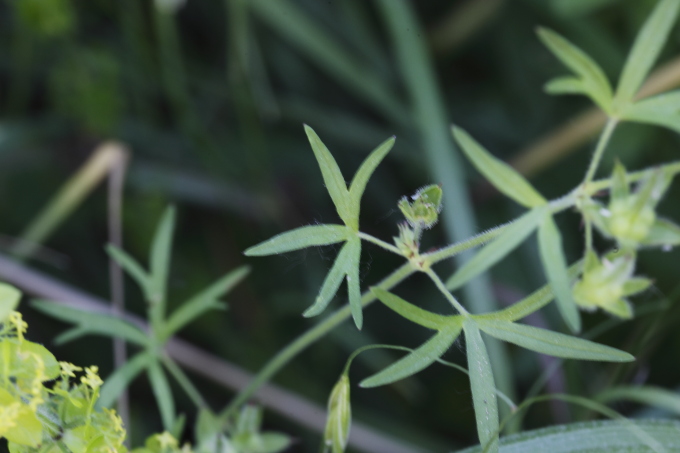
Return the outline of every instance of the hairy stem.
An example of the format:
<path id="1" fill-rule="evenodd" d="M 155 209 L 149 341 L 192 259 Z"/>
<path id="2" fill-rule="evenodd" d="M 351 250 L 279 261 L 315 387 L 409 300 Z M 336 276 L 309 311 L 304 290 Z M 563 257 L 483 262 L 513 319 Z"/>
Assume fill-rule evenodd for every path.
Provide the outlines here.
<path id="1" fill-rule="evenodd" d="M 425 272 L 431 279 L 435 284 L 442 294 L 446 297 L 456 310 L 463 315 L 469 315 L 468 311 L 460 304 L 446 287 L 446 286 L 439 277 L 432 269 L 428 268 Z"/>

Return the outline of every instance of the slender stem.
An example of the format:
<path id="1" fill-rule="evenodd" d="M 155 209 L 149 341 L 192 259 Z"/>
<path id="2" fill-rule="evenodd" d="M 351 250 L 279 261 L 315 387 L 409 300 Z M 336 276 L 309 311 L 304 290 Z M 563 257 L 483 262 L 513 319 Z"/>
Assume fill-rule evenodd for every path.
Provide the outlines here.
<path id="1" fill-rule="evenodd" d="M 284 348 L 263 366 L 247 387 L 240 392 L 220 414 L 220 419 L 224 421 L 236 410 L 250 398 L 260 386 L 266 382 L 295 356 L 350 317 L 350 307 L 346 305 L 310 329 Z M 410 262 L 401 266 L 376 286 L 383 289 L 389 290 L 415 272 Z M 362 306 L 366 306 L 376 299 L 372 292 L 368 291 L 362 295 Z"/>
<path id="2" fill-rule="evenodd" d="M 161 360 L 170 373 L 177 381 L 198 409 L 199 408 L 207 408 L 208 404 L 207 403 L 188 377 L 180 367 L 170 358 L 164 356 Z"/>
<path id="3" fill-rule="evenodd" d="M 437 287 L 452 305 L 456 309 L 463 315 L 469 315 L 469 312 L 460 304 L 446 287 L 446 286 L 435 272 L 429 267 L 425 272 L 433 281 Z"/>
<path id="4" fill-rule="evenodd" d="M 609 142 L 613 132 L 618 122 L 618 120 L 614 118 L 610 118 L 607 122 L 603 131 L 599 139 L 592 159 L 589 166 L 583 183 L 587 184 L 591 182 L 599 165 L 603 154 Z"/>
<path id="5" fill-rule="evenodd" d="M 662 169 L 667 172 L 670 176 L 674 176 L 680 173 L 680 161 L 675 161 L 656 167 L 629 173 L 628 173 L 626 178 L 628 182 L 636 182 L 649 176 L 653 172 Z M 585 188 L 586 193 L 590 195 L 611 187 L 611 177 L 599 180 L 590 182 Z"/>
<path id="6" fill-rule="evenodd" d="M 395 246 L 391 244 L 374 237 L 368 234 L 362 232 L 358 232 L 358 235 L 360 238 L 373 243 L 393 253 L 403 256 L 403 253 Z"/>

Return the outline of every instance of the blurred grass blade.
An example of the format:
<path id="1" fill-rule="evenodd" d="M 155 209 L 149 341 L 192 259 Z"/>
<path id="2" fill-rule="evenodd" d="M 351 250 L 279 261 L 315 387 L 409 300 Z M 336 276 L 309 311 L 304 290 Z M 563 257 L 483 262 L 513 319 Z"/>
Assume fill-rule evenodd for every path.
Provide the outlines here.
<path id="1" fill-rule="evenodd" d="M 168 338 L 209 309 L 219 307 L 219 298 L 223 296 L 244 279 L 250 273 L 250 268 L 246 266 L 241 266 L 227 274 L 207 288 L 180 305 L 172 314 L 168 319 L 164 327 L 163 340 Z"/>
<path id="2" fill-rule="evenodd" d="M 651 124 L 666 127 L 680 133 L 680 91 L 673 91 L 639 101 L 624 108 L 620 119 L 630 121 Z"/>
<path id="3" fill-rule="evenodd" d="M 111 407 L 121 394 L 142 371 L 152 359 L 147 352 L 140 352 L 106 378 L 104 384 L 100 390 L 100 396 L 97 402 L 97 407 Z"/>
<path id="4" fill-rule="evenodd" d="M 500 191 L 520 204 L 527 207 L 531 208 L 547 204 L 547 202 L 544 197 L 540 195 L 528 181 L 515 170 L 504 162 L 496 158 L 485 149 L 466 132 L 461 128 L 453 126 L 452 131 L 455 138 L 468 158 L 474 165 L 477 170 L 492 184 Z"/>
<path id="5" fill-rule="evenodd" d="M 172 243 L 175 225 L 176 213 L 174 207 L 168 207 L 159 223 L 155 233 L 150 253 L 149 261 L 150 271 L 150 302 L 164 305 L 166 301 L 167 279 L 169 271 L 171 260 Z"/>
<path id="6" fill-rule="evenodd" d="M 406 108 L 398 101 L 396 96 L 382 78 L 367 70 L 367 66 L 350 54 L 325 30 L 313 23 L 293 2 L 286 0 L 278 0 L 274 2 L 267 0 L 249 0 L 247 3 L 255 14 L 289 41 L 302 53 L 306 55 L 331 77 L 369 103 L 385 117 L 398 124 L 404 126 L 409 125 L 409 114 Z"/>
<path id="7" fill-rule="evenodd" d="M 90 157 L 56 194 L 46 206 L 21 234 L 16 246 L 9 252 L 18 259 L 25 259 L 34 254 L 38 247 L 81 203 L 111 171 L 115 167 L 124 166 L 128 158 L 128 150 L 120 144 L 111 142 L 102 144 L 95 149 Z"/>
<path id="8" fill-rule="evenodd" d="M 544 212 L 542 208 L 534 208 L 523 215 L 508 226 L 502 234 L 479 250 L 477 254 L 467 262 L 450 277 L 446 283 L 447 288 L 452 291 L 462 286 L 473 278 L 491 267 L 507 255 L 529 236 L 536 228 L 544 216 Z"/>
<path id="9" fill-rule="evenodd" d="M 173 396 L 166 376 L 160 364 L 155 358 L 149 361 L 147 369 L 150 382 L 159 410 L 163 424 L 164 430 L 170 430 L 174 424 L 175 416 L 175 406 Z"/>
<path id="10" fill-rule="evenodd" d="M 247 256 L 263 256 L 283 253 L 313 246 L 319 246 L 328 245 L 347 240 L 350 234 L 350 232 L 346 225 L 324 224 L 322 225 L 314 225 L 302 227 L 277 235 L 268 240 L 247 249 L 244 253 Z"/>
<path id="11" fill-rule="evenodd" d="M 569 327 L 573 332 L 579 332 L 581 328 L 581 323 L 580 316 L 572 295 L 572 280 L 569 275 L 565 258 L 562 246 L 562 237 L 555 223 L 551 214 L 547 214 L 539 228 L 538 235 L 539 249 L 541 258 L 546 276 L 555 294 L 558 308 L 562 316 Z"/>
<path id="12" fill-rule="evenodd" d="M 473 319 L 467 318 L 463 325 L 465 336 L 470 382 L 477 428 L 480 444 L 485 447 L 488 453 L 497 453 L 499 449 L 498 445 L 499 421 L 495 384 L 488 353 L 477 325 Z"/>
<path id="13" fill-rule="evenodd" d="M 136 260 L 123 250 L 111 244 L 106 246 L 106 250 L 110 257 L 116 261 L 138 284 L 144 293 L 147 299 L 149 298 L 152 290 L 151 285 L 151 279 L 149 275 Z"/>
<path id="14" fill-rule="evenodd" d="M 476 322 L 481 330 L 494 337 L 517 345 L 530 350 L 557 357 L 587 360 L 619 362 L 626 362 L 635 360 L 632 355 L 614 348 L 584 340 L 576 337 L 517 323 L 488 319 L 476 318 Z"/>
<path id="15" fill-rule="evenodd" d="M 320 314 L 327 306 L 336 293 L 347 273 L 347 270 L 354 257 L 353 248 L 348 242 L 341 249 L 331 269 L 327 275 L 323 283 L 319 293 L 313 305 L 304 312 L 302 316 L 311 317 Z"/>
<path id="16" fill-rule="evenodd" d="M 418 307 L 395 295 L 381 288 L 376 287 L 372 287 L 371 292 L 384 304 L 401 316 L 413 322 L 429 329 L 438 330 L 442 329 L 447 322 L 447 317 L 429 312 Z"/>
<path id="17" fill-rule="evenodd" d="M 391 137 L 380 145 L 366 158 L 357 171 L 351 183 L 349 191 L 349 205 L 352 216 L 358 219 L 360 212 L 360 205 L 361 199 L 368 181 L 378 165 L 392 148 L 396 139 L 395 137 Z"/>
<path id="18" fill-rule="evenodd" d="M 680 429 L 680 422 L 672 420 L 601 420 L 555 426 L 526 432 L 504 438 L 501 443 L 503 452 L 527 453 L 624 452 L 670 452 L 677 451 L 677 442 Z M 458 453 L 482 453 L 482 447 L 478 446 L 457 452 Z"/>
<path id="19" fill-rule="evenodd" d="M 361 252 L 361 241 L 358 237 L 352 239 L 347 242 L 347 246 L 349 250 L 348 264 L 346 269 L 347 277 L 348 296 L 350 308 L 356 327 L 361 330 L 363 323 L 363 315 L 361 299 L 360 278 L 359 268 Z"/>
<path id="20" fill-rule="evenodd" d="M 364 380 L 359 385 L 365 388 L 375 387 L 395 382 L 410 376 L 424 369 L 439 359 L 449 348 L 460 334 L 461 328 L 461 322 L 458 325 L 445 328 L 421 346 L 403 358 L 383 370 Z"/>
<path id="21" fill-rule="evenodd" d="M 657 387 L 649 386 L 622 386 L 618 387 L 613 387 L 605 390 L 595 396 L 595 400 L 604 403 L 608 403 L 622 401 L 628 401 L 668 411 L 677 416 L 680 416 L 680 395 L 676 392 Z"/>
<path id="22" fill-rule="evenodd" d="M 638 34 L 623 69 L 616 94 L 617 107 L 621 108 L 632 102 L 635 95 L 651 69 L 667 39 L 670 32 L 676 20 L 680 6 L 679 0 L 660 0 Z"/>
<path id="23" fill-rule="evenodd" d="M 93 334 L 122 338 L 132 343 L 145 347 L 148 343 L 147 335 L 135 326 L 124 320 L 112 317 L 112 315 L 84 311 L 45 300 L 35 300 L 30 303 L 34 308 L 57 319 L 70 323 L 76 324 L 87 330 Z"/>
<path id="24" fill-rule="evenodd" d="M 15 310 L 18 305 L 22 295 L 20 291 L 14 287 L 8 284 L 0 282 L 0 323 L 3 323 L 12 311 Z"/>
<path id="25" fill-rule="evenodd" d="M 328 149 L 311 127 L 305 125 L 304 128 L 323 176 L 325 186 L 333 202 L 340 217 L 346 225 L 358 230 L 358 211 L 356 214 L 352 211 L 346 182 L 334 158 Z"/>
<path id="26" fill-rule="evenodd" d="M 577 89 L 577 84 L 581 84 L 580 92 L 588 96 L 606 112 L 611 112 L 612 96 L 612 90 L 604 72 L 596 62 L 588 55 L 563 37 L 551 30 L 540 27 L 537 31 L 539 38 L 562 63 L 576 73 L 580 78 L 571 80 L 568 86 L 570 93 Z M 564 81 L 558 85 L 553 81 L 549 85 L 553 90 L 564 86 Z"/>

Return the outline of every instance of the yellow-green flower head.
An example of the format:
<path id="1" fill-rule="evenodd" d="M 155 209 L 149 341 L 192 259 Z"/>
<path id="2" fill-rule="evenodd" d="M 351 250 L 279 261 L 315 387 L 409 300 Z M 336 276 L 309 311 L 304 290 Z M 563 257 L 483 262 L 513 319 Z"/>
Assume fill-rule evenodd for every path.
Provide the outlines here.
<path id="1" fill-rule="evenodd" d="M 62 376 L 67 377 L 76 377 L 75 372 L 78 371 L 83 371 L 82 367 L 77 366 L 71 363 L 63 361 L 60 361 L 59 363 L 61 370 L 61 372 Z"/>
<path id="2" fill-rule="evenodd" d="M 625 297 L 641 292 L 648 288 L 651 283 L 649 279 L 632 277 L 634 271 L 635 259 L 633 255 L 625 255 L 611 259 L 603 258 L 601 262 L 594 253 L 590 252 L 584 265 L 584 272 L 580 280 L 573 286 L 573 294 L 575 302 L 583 309 L 590 311 L 600 308 L 616 316 L 627 319 L 632 317 L 633 313 L 631 305 Z"/>
<path id="3" fill-rule="evenodd" d="M 98 376 L 98 366 L 93 366 L 85 368 L 86 376 L 81 377 L 81 382 L 95 390 L 99 388 L 103 383 L 102 379 Z"/>
<path id="4" fill-rule="evenodd" d="M 17 333 L 18 338 L 23 341 L 23 335 L 26 333 L 28 325 L 23 319 L 21 313 L 16 311 L 12 311 L 9 316 L 9 321 L 11 325 L 13 325 Z"/>

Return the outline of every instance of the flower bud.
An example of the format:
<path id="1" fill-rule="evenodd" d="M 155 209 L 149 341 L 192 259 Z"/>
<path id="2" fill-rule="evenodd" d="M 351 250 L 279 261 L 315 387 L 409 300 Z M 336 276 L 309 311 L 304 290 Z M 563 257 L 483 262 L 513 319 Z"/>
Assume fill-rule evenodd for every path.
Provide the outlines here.
<path id="1" fill-rule="evenodd" d="M 329 398 L 328 405 L 328 416 L 324 436 L 324 442 L 326 446 L 331 448 L 331 453 L 343 453 L 348 443 L 351 422 L 350 389 L 350 383 L 347 374 L 343 374 L 333 389 Z"/>
<path id="2" fill-rule="evenodd" d="M 425 229 L 431 228 L 438 221 L 438 215 L 441 210 L 442 190 L 439 185 L 431 185 L 419 189 L 411 198 L 411 203 L 405 196 L 399 201 L 398 206 L 408 222 L 413 228 L 417 227 Z"/>

